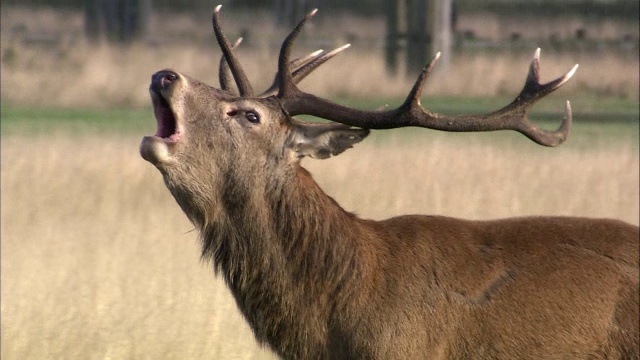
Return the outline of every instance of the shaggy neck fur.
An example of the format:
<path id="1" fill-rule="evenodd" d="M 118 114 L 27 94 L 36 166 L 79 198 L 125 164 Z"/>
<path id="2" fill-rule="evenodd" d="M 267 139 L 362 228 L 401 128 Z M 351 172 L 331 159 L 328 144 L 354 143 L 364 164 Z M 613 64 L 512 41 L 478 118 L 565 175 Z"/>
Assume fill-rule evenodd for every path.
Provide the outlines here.
<path id="1" fill-rule="evenodd" d="M 361 296 L 360 286 L 364 272 L 356 234 L 360 225 L 355 216 L 345 211 L 319 188 L 306 170 L 297 165 L 289 178 L 273 176 L 268 179 L 249 181 L 240 174 L 229 174 L 223 181 L 222 212 L 204 214 L 205 224 L 202 228 L 203 256 L 212 259 L 218 272 L 222 273 L 236 300 L 239 307 L 251 325 L 257 339 L 272 345 L 278 353 L 296 358 L 325 358 L 330 328 L 341 327 L 334 322 L 338 316 L 347 316 L 346 303 L 354 304 L 354 296 Z"/>

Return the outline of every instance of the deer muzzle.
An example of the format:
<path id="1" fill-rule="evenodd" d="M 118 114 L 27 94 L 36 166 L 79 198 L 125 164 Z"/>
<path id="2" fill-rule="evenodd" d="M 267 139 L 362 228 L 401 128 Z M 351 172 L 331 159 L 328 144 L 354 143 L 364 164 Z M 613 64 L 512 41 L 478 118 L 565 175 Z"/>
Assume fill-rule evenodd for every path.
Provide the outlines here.
<path id="1" fill-rule="evenodd" d="M 183 132 L 182 126 L 180 125 L 174 109 L 173 94 L 178 83 L 183 80 L 179 74 L 171 70 L 162 70 L 152 75 L 151 82 L 149 89 L 157 125 L 156 135 L 144 137 L 141 144 L 140 149 L 141 154 L 144 159 L 151 162 L 156 165 L 169 159 L 175 145 L 180 139 Z"/>

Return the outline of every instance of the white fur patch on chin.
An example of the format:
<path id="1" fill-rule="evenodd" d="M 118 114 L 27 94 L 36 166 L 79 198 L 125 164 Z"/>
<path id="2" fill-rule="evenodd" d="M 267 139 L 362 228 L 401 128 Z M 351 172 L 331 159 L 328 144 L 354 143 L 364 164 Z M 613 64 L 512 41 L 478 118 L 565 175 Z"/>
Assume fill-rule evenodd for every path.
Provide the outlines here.
<path id="1" fill-rule="evenodd" d="M 170 145 L 163 139 L 159 138 L 155 136 L 145 136 L 142 141 L 140 145 L 140 153 L 143 158 L 148 161 L 155 165 L 166 162 L 171 158 L 171 154 Z"/>

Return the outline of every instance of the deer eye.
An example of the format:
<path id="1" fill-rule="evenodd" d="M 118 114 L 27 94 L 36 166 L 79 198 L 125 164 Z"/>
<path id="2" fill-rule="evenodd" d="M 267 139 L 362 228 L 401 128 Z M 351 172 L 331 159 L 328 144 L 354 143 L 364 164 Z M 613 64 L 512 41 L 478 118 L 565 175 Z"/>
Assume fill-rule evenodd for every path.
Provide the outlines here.
<path id="1" fill-rule="evenodd" d="M 258 113 L 251 111 L 249 111 L 245 113 L 245 115 L 246 119 L 250 122 L 256 124 L 260 122 L 260 118 Z"/>

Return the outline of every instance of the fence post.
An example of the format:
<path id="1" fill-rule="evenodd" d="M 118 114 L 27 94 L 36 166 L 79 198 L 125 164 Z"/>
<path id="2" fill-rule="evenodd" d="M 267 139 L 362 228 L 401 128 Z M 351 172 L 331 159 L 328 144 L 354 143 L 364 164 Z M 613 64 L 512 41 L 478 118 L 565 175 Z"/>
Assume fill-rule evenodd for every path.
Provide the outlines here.
<path id="1" fill-rule="evenodd" d="M 428 56 L 431 57 L 440 50 L 441 55 L 438 61 L 438 66 L 433 70 L 439 73 L 446 73 L 449 67 L 452 50 L 452 27 L 453 5 L 452 0 L 436 0 L 432 2 L 432 10 L 428 11 L 431 15 L 430 32 L 432 35 L 431 48 Z"/>
<path id="2" fill-rule="evenodd" d="M 398 57 L 400 49 L 400 26 L 399 19 L 400 7 L 403 1 L 385 1 L 385 8 L 387 32 L 385 42 L 385 62 L 388 73 L 395 75 L 398 73 Z"/>
<path id="3" fill-rule="evenodd" d="M 431 47 L 432 40 L 429 31 L 430 27 L 427 23 L 429 19 L 428 12 L 427 0 L 407 0 L 407 9 L 406 13 L 407 21 L 407 30 L 406 37 L 407 41 L 406 50 L 406 69 L 409 74 L 414 74 L 419 73 L 422 69 L 428 56 L 428 51 Z"/>
<path id="4" fill-rule="evenodd" d="M 437 72 L 446 72 L 450 61 L 452 46 L 452 12 L 453 0 L 395 0 L 386 2 L 387 23 L 387 32 L 385 50 L 385 60 L 388 71 L 393 74 L 397 74 L 399 53 L 404 49 L 405 55 L 406 71 L 411 76 L 420 72 L 425 65 L 436 52 L 441 51 L 441 57 Z"/>

